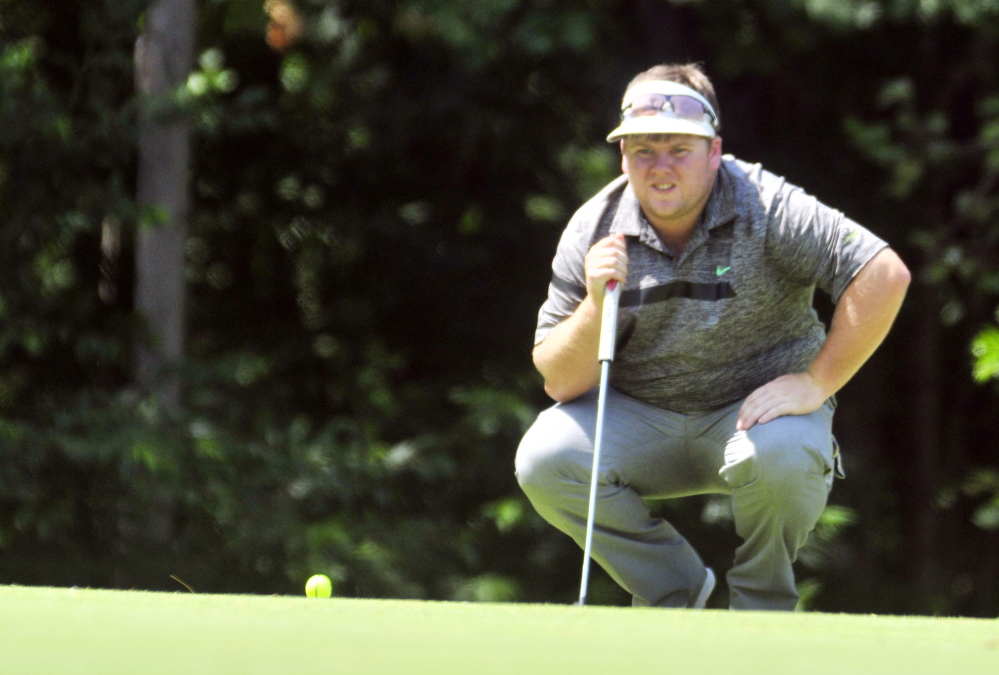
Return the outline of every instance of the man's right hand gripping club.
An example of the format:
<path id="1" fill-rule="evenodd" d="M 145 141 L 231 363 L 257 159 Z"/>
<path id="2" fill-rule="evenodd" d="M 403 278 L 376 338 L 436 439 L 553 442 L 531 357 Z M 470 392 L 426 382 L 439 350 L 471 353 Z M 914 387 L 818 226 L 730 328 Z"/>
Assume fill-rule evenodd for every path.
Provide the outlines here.
<path id="1" fill-rule="evenodd" d="M 624 234 L 615 234 L 600 240 L 591 247 L 584 260 L 587 294 L 572 316 L 553 328 L 544 340 L 534 348 L 533 357 L 535 365 L 545 379 L 545 391 L 556 401 L 563 402 L 571 400 L 597 386 L 600 376 L 600 367 L 597 359 L 603 302 L 608 282 L 616 281 L 623 286 L 627 277 L 628 259 Z"/>

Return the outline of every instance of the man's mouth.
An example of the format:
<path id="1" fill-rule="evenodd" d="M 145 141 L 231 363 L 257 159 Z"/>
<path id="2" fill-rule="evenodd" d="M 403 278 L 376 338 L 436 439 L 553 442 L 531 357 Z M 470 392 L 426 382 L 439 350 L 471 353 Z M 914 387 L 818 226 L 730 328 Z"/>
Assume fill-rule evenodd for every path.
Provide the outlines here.
<path id="1" fill-rule="evenodd" d="M 652 188 L 658 191 L 668 191 L 675 187 L 675 184 L 671 183 L 656 183 L 652 184 Z"/>

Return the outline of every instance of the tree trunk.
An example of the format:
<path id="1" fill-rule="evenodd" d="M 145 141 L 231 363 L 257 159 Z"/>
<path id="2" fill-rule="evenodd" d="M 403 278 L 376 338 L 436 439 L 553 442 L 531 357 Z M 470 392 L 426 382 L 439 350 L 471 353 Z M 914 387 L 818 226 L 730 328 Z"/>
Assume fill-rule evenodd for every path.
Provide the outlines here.
<path id="1" fill-rule="evenodd" d="M 146 332 L 136 347 L 136 382 L 153 394 L 162 410 L 175 413 L 181 406 L 181 382 L 178 371 L 185 352 L 185 248 L 189 207 L 188 178 L 190 159 L 190 129 L 174 102 L 176 91 L 187 81 L 193 62 L 195 18 L 195 0 L 155 0 L 146 11 L 144 34 L 137 38 L 134 55 L 135 78 L 140 107 L 138 154 L 137 200 L 144 215 L 136 232 L 135 289 L 135 309 L 145 322 Z M 165 581 L 170 570 L 137 568 L 136 561 L 158 560 L 161 566 L 169 566 L 169 545 L 173 537 L 175 502 L 167 490 L 158 489 L 155 477 L 144 481 L 133 463 L 128 481 L 138 501 L 123 496 L 119 501 L 117 556 L 114 583 L 119 587 L 156 587 Z M 133 508 L 136 503 L 144 506 L 140 512 Z M 145 548 L 145 556 L 135 553 Z M 159 552 L 150 557 L 150 549 Z"/>
<path id="2" fill-rule="evenodd" d="M 180 380 L 175 371 L 184 357 L 185 327 L 185 246 L 189 205 L 188 174 L 190 159 L 189 126 L 169 102 L 179 86 L 186 82 L 193 62 L 195 11 L 195 0 L 156 0 L 146 12 L 145 33 L 137 39 L 135 51 L 136 86 L 142 100 L 138 157 L 138 202 L 144 211 L 159 216 L 140 224 L 136 241 L 136 309 L 146 322 L 147 336 L 137 351 L 136 380 L 154 394 L 165 410 L 177 410 L 181 400 Z"/>

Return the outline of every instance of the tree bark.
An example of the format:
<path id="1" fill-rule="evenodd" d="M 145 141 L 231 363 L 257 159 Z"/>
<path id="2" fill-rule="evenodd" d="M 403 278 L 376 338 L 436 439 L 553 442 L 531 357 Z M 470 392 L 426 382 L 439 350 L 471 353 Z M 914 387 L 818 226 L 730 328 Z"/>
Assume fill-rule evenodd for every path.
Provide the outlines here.
<path id="1" fill-rule="evenodd" d="M 135 50 L 136 87 L 141 100 L 137 198 L 144 212 L 159 215 L 153 222 L 140 223 L 136 239 L 136 310 L 146 320 L 147 333 L 136 353 L 136 380 L 154 394 L 165 410 L 177 410 L 181 401 L 180 380 L 176 372 L 184 357 L 185 329 L 185 247 L 189 206 L 188 177 L 190 158 L 190 126 L 169 102 L 177 88 L 187 81 L 193 61 L 195 16 L 195 0 L 156 0 L 147 9 L 144 34 L 137 39 Z"/>
<path id="2" fill-rule="evenodd" d="M 144 33 L 136 40 L 134 55 L 135 80 L 140 106 L 138 153 L 137 200 L 143 215 L 136 234 L 135 269 L 135 310 L 145 322 L 146 331 L 136 346 L 135 381 L 156 398 L 161 411 L 178 412 L 183 397 L 178 369 L 184 359 L 186 302 L 185 257 L 189 203 L 190 128 L 175 102 L 176 91 L 187 81 L 193 62 L 195 22 L 195 0 L 156 0 L 147 8 Z M 132 567 L 133 550 L 151 546 L 161 552 L 160 561 L 166 564 L 174 531 L 175 502 L 166 490 L 156 490 L 156 480 L 142 481 L 137 466 L 129 466 L 131 482 L 145 507 L 138 513 L 125 496 L 119 500 L 117 562 L 114 575 L 115 585 L 124 589 L 137 583 L 152 588 L 168 574 L 167 570 L 141 570 Z"/>

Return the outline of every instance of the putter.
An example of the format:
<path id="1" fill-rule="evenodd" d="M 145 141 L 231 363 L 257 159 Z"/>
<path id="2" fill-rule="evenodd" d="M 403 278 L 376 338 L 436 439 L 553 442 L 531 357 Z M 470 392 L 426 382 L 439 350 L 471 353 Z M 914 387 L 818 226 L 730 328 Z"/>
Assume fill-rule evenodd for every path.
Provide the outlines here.
<path id="1" fill-rule="evenodd" d="M 598 352 L 598 358 L 601 368 L 596 419 L 595 438 L 592 464 L 590 489 L 580 595 L 577 606 L 585 606 L 590 568 L 598 476 L 598 470 L 602 441 L 606 395 L 610 372 L 610 365 L 614 358 L 619 299 L 622 286 L 612 279 L 607 285 L 602 312 Z"/>

